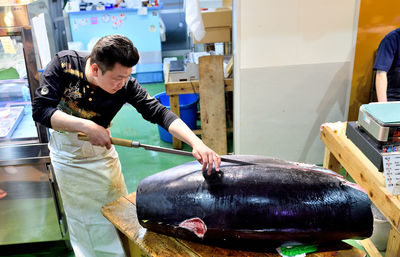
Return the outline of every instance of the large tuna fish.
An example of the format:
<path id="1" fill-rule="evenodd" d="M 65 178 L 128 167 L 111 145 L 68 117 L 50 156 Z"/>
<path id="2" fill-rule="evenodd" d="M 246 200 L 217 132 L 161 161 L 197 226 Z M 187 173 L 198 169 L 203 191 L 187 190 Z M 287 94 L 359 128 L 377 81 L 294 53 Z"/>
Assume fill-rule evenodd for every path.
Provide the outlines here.
<path id="1" fill-rule="evenodd" d="M 276 247 L 286 243 L 316 244 L 343 240 L 369 237 L 372 232 L 373 219 L 368 196 L 358 186 L 347 181 L 332 171 L 316 166 L 257 156 L 236 156 L 229 156 L 229 158 L 250 162 L 255 165 L 242 165 L 222 163 L 221 172 L 208 176 L 202 173 L 201 166 L 196 162 L 187 163 L 147 177 L 139 183 L 137 191 L 137 215 L 141 225 L 150 230 L 181 238 L 230 247 L 239 247 L 243 245 L 261 245 L 265 247 Z"/>

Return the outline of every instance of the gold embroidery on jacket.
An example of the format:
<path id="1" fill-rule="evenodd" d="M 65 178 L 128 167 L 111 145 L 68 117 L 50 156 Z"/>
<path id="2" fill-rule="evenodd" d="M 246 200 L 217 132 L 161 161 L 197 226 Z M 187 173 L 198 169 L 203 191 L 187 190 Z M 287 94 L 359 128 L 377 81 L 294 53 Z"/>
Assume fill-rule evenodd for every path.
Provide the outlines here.
<path id="1" fill-rule="evenodd" d="M 79 90 L 79 82 L 73 86 L 71 82 L 69 86 L 69 87 L 66 88 L 64 92 L 64 95 L 68 98 L 75 99 L 82 98 L 82 95 L 80 91 Z"/>
<path id="2" fill-rule="evenodd" d="M 83 118 L 88 119 L 90 119 L 97 116 L 99 116 L 101 115 L 93 111 L 88 111 L 84 109 L 78 107 L 77 102 L 78 101 L 68 101 L 66 98 L 62 97 L 59 103 L 58 108 L 59 109 L 66 113 L 74 116 Z"/>
<path id="3" fill-rule="evenodd" d="M 97 116 L 101 116 L 100 114 L 93 111 L 83 109 L 79 107 L 77 99 L 84 98 L 80 90 L 80 81 L 77 81 L 75 85 L 74 82 L 70 83 L 68 87 L 65 88 L 64 95 L 61 99 L 57 107 L 60 110 L 66 113 L 74 116 L 83 118 L 90 119 Z M 61 62 L 61 68 L 67 73 L 71 74 L 79 78 L 83 78 L 83 72 L 71 68 L 71 64 L 66 62 Z M 83 89 L 84 91 L 84 86 Z"/>
<path id="4" fill-rule="evenodd" d="M 66 74 L 67 73 L 68 73 L 76 76 L 80 78 L 83 78 L 83 72 L 81 72 L 78 70 L 73 69 L 71 68 L 71 64 L 66 62 L 61 62 L 61 66 Z"/>

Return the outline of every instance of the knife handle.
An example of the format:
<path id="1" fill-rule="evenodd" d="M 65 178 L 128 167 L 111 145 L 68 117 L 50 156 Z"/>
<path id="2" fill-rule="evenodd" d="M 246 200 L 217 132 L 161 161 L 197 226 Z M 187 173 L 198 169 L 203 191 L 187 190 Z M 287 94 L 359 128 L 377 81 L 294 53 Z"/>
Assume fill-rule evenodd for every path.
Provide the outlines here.
<path id="1" fill-rule="evenodd" d="M 114 145 L 116 145 L 128 147 L 132 147 L 132 140 L 128 140 L 119 138 L 115 138 L 111 137 L 111 143 Z M 82 133 L 78 133 L 78 139 L 86 141 L 89 141 L 88 136 Z"/>
<path id="2" fill-rule="evenodd" d="M 119 138 L 115 138 L 111 137 L 111 143 L 115 145 L 123 146 L 128 147 L 132 147 L 132 140 L 123 139 Z"/>

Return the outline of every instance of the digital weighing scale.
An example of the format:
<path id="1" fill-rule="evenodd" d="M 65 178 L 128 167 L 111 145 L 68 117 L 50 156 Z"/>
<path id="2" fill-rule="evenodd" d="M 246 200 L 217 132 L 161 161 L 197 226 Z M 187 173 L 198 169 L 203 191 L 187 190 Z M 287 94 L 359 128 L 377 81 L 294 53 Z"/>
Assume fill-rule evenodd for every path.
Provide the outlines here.
<path id="1" fill-rule="evenodd" d="M 361 106 L 357 123 L 358 130 L 353 131 L 349 128 L 348 132 L 346 128 L 346 133 L 351 140 L 355 143 L 374 164 L 379 170 L 384 172 L 385 184 L 386 187 L 389 192 L 394 195 L 400 195 L 400 102 L 388 102 L 386 103 L 372 103 Z M 365 131 L 366 136 L 357 139 L 355 135 L 357 133 L 361 133 Z M 370 138 L 370 143 L 366 145 L 368 137 Z M 378 151 L 378 153 L 374 155 L 373 151 Z"/>
<path id="2" fill-rule="evenodd" d="M 356 122 L 347 122 L 346 135 L 368 158 L 378 169 L 379 171 L 383 171 L 382 155 L 393 153 L 400 153 L 400 102 L 389 102 L 385 103 L 373 103 L 362 105 L 359 112 L 358 121 Z"/>
<path id="3" fill-rule="evenodd" d="M 400 142 L 400 102 L 388 102 L 386 103 L 373 103 L 362 105 L 360 109 L 357 123 L 358 127 L 363 129 L 374 138 L 374 139 L 383 144 L 389 143 Z"/>

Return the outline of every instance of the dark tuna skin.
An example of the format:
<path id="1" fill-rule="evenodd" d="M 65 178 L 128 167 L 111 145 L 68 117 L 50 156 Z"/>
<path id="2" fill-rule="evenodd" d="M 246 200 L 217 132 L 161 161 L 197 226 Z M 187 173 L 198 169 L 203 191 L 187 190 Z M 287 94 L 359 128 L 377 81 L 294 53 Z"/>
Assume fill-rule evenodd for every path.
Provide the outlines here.
<path id="1" fill-rule="evenodd" d="M 138 185 L 136 202 L 138 219 L 141 225 L 150 230 L 185 239 L 222 246 L 259 245 L 274 247 L 287 243 L 319 244 L 347 239 L 359 239 L 368 237 L 372 234 L 373 218 L 367 194 L 332 171 L 317 166 L 285 161 L 266 157 L 237 155 L 229 158 L 255 163 L 255 165 L 241 165 L 222 163 L 221 173 L 215 173 L 210 177 L 203 175 L 200 164 L 192 162 L 178 166 L 145 178 Z M 180 227 L 181 222 L 193 218 L 200 218 L 208 228 L 203 238 L 185 228 Z"/>

